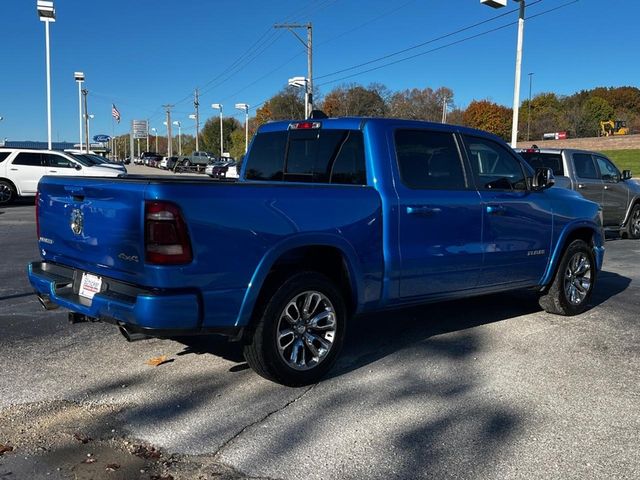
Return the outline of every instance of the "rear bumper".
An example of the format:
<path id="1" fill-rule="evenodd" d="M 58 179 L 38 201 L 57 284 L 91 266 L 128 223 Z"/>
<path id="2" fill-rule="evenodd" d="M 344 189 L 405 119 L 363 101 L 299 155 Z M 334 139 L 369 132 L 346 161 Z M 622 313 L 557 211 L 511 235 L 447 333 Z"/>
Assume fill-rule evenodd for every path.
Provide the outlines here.
<path id="1" fill-rule="evenodd" d="M 38 294 L 47 296 L 51 302 L 75 312 L 103 321 L 126 327 L 132 331 L 143 333 L 150 336 L 166 337 L 180 335 L 215 333 L 235 335 L 238 329 L 232 327 L 210 328 L 202 328 L 202 303 L 197 292 L 165 291 L 138 287 L 103 276 L 102 290 L 90 300 L 78 294 L 80 281 L 83 271 L 48 262 L 32 262 L 28 267 L 29 281 Z"/>

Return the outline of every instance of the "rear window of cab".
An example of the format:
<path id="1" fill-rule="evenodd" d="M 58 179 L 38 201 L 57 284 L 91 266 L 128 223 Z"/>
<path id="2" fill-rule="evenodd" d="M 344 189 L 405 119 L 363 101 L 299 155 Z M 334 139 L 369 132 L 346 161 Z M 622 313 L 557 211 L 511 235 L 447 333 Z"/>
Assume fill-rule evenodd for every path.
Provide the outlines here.
<path id="1" fill-rule="evenodd" d="M 246 165 L 245 178 L 249 180 L 359 185 L 366 185 L 366 174 L 362 131 L 354 130 L 318 129 L 297 129 L 285 131 L 259 133 L 255 138 Z"/>

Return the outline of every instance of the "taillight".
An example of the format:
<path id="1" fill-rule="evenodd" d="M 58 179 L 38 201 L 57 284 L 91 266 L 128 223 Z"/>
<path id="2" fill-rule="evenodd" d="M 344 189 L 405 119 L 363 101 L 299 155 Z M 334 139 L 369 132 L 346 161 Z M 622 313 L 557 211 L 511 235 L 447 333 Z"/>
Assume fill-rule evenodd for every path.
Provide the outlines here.
<path id="1" fill-rule="evenodd" d="M 35 216 L 36 226 L 37 238 L 39 242 L 40 236 L 39 215 L 39 193 L 37 190 L 35 198 Z"/>
<path id="2" fill-rule="evenodd" d="M 192 261 L 192 252 L 186 226 L 179 208 L 172 203 L 161 201 L 146 201 L 145 206 L 145 257 L 147 263 L 165 265 L 185 264 Z"/>
<path id="3" fill-rule="evenodd" d="M 317 129 L 321 128 L 321 122 L 316 122 L 304 121 L 302 122 L 290 123 L 288 128 L 291 130 L 296 130 Z"/>

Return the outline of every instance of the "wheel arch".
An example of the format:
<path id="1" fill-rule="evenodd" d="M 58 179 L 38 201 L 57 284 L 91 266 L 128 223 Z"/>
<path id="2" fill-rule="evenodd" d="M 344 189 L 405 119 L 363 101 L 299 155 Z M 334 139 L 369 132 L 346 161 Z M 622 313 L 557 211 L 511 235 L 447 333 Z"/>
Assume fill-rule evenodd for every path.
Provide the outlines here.
<path id="1" fill-rule="evenodd" d="M 362 272 L 357 254 L 353 248 L 344 238 L 331 235 L 302 235 L 283 242 L 272 248 L 266 253 L 256 269 L 249 284 L 236 322 L 236 326 L 245 326 L 250 324 L 254 310 L 262 297 L 271 294 L 269 288 L 283 278 L 295 272 L 305 271 L 316 271 L 325 275 L 336 283 L 337 288 L 342 291 L 349 314 L 355 314 L 358 310 L 358 305 L 362 304 Z"/>
<path id="2" fill-rule="evenodd" d="M 557 242 L 550 261 L 541 282 L 541 286 L 547 286 L 552 282 L 557 269 L 563 254 L 569 245 L 575 240 L 583 240 L 594 249 L 603 245 L 604 239 L 602 230 L 595 224 L 591 222 L 581 221 L 567 225 L 560 235 Z M 594 255 L 597 265 L 596 270 L 600 271 L 602 259 L 597 256 L 594 250 Z"/>

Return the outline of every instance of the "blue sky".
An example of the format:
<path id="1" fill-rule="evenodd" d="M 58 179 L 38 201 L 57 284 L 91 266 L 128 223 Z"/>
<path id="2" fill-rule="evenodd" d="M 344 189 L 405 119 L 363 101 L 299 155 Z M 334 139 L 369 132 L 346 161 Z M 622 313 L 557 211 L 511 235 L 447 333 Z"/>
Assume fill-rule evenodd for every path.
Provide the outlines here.
<path id="1" fill-rule="evenodd" d="M 162 104 L 175 103 L 173 118 L 183 122 L 185 133 L 193 133 L 191 93 L 195 87 L 201 88 L 201 120 L 219 114 L 210 108 L 210 103 L 222 103 L 226 114 L 244 118 L 233 106 L 238 102 L 258 105 L 284 87 L 289 77 L 306 75 L 306 56 L 303 46 L 289 31 L 272 29 L 275 22 L 313 22 L 314 39 L 314 77 L 322 95 L 340 84 L 380 82 L 392 90 L 445 86 L 453 89 L 455 104 L 464 108 L 472 99 L 488 99 L 511 107 L 513 95 L 516 34 L 515 25 L 386 67 L 342 80 L 347 75 L 433 49 L 517 21 L 517 12 L 389 59 L 337 75 L 329 74 L 448 34 L 516 9 L 517 2 L 510 0 L 507 8 L 497 10 L 481 5 L 479 0 L 243 0 L 54 0 L 58 18 L 51 26 L 53 141 L 78 141 L 78 95 L 72 72 L 79 70 L 86 74 L 90 113 L 95 114 L 90 133 L 112 134 L 111 103 L 118 105 L 123 121 L 115 127 L 115 134 L 126 133 L 130 120 L 150 118 L 150 125 L 164 133 Z M 521 99 L 528 97 L 528 73 L 533 71 L 533 94 L 550 91 L 565 95 L 597 86 L 640 86 L 640 64 L 636 50 L 640 2 L 633 0 L 604 1 L 600 0 L 527 0 L 527 17 L 568 5 L 526 21 Z M 36 17 L 36 0 L 3 0 L 0 6 L 0 46 L 2 66 L 0 86 L 0 137 L 12 140 L 46 140 L 46 102 L 44 26 Z"/>

